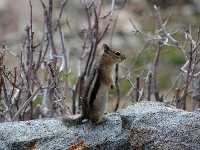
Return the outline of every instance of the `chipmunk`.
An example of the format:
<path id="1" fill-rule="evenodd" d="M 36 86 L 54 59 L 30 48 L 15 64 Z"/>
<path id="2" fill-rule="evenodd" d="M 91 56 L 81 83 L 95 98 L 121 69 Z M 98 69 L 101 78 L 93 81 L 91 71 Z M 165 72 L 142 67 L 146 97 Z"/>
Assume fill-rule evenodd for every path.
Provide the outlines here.
<path id="1" fill-rule="evenodd" d="M 105 44 L 104 43 L 102 47 L 104 51 L 100 54 L 100 58 L 99 59 L 95 64 L 89 76 L 86 84 L 83 91 L 82 96 L 82 114 L 78 117 L 76 118 L 67 116 L 63 116 L 61 120 L 64 124 L 71 125 L 81 124 L 84 119 L 88 119 L 93 124 L 98 124 L 104 122 L 106 119 L 105 115 L 104 115 L 106 108 L 108 96 L 108 91 L 109 87 L 114 88 L 114 83 L 111 76 L 112 69 L 114 65 L 119 63 L 123 61 L 123 60 L 127 58 L 121 53 L 112 49 L 111 49 Z"/>

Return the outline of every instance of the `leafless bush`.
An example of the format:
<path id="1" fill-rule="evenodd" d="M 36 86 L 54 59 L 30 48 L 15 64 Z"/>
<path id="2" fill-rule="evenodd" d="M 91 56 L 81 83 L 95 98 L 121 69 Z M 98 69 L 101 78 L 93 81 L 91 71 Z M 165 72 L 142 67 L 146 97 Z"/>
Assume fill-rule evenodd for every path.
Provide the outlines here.
<path id="1" fill-rule="evenodd" d="M 41 5 L 43 6 L 44 14 L 43 36 L 39 43 L 34 43 L 34 36 L 33 27 L 34 23 L 32 19 L 32 10 L 33 6 L 30 0 L 29 0 L 30 8 L 30 25 L 27 24 L 25 31 L 26 31 L 26 37 L 24 41 L 20 55 L 14 53 L 10 50 L 7 49 L 6 45 L 2 45 L 2 50 L 0 58 L 0 76 L 1 80 L 0 84 L 1 106 L 0 104 L 1 121 L 27 120 L 42 117 L 57 117 L 67 112 L 70 114 L 75 114 L 77 108 L 81 110 L 81 100 L 80 98 L 85 80 L 88 76 L 94 61 L 97 48 L 100 42 L 109 28 L 114 31 L 114 27 L 113 22 L 117 22 L 113 12 L 120 11 L 124 6 L 126 0 L 120 8 L 114 8 L 114 0 L 112 2 L 110 10 L 105 16 L 102 16 L 101 10 L 103 6 L 103 1 L 80 1 L 85 10 L 87 18 L 88 26 L 83 30 L 82 51 L 80 56 L 77 60 L 79 65 L 83 64 L 85 59 L 87 61 L 83 70 L 80 65 L 79 67 L 76 83 L 73 86 L 69 79 L 69 75 L 71 72 L 68 65 L 69 61 L 69 56 L 70 47 L 66 46 L 63 24 L 73 32 L 74 32 L 68 20 L 63 22 L 61 19 L 65 5 L 67 5 L 68 0 L 64 0 L 61 5 L 59 15 L 54 27 L 53 22 L 56 21 L 52 19 L 53 5 L 53 0 L 49 0 L 48 6 L 41 0 Z M 19 58 L 20 65 L 12 70 L 9 70 L 4 62 L 5 54 L 7 52 Z M 59 31 L 62 48 L 61 54 L 59 56 L 59 52 L 56 48 L 54 40 L 54 34 Z M 66 102 L 65 98 L 68 91 L 71 93 L 73 107 L 71 109 Z M 33 105 L 36 99 L 40 99 L 42 101 L 42 105 L 37 105 L 35 109 Z M 58 60 L 61 60 L 61 66 L 58 65 Z M 63 74 L 65 74 L 65 80 L 62 79 Z"/>
<path id="2" fill-rule="evenodd" d="M 178 31 L 169 32 L 166 27 L 166 26 L 172 15 L 163 23 L 158 7 L 154 6 L 155 11 L 157 20 L 155 28 L 155 35 L 148 35 L 141 31 L 137 29 L 137 28 L 130 18 L 130 21 L 133 26 L 135 34 L 139 34 L 147 38 L 147 42 L 143 49 L 139 52 L 133 64 L 130 68 L 125 76 L 127 76 L 127 79 L 132 86 L 128 94 L 128 95 L 135 90 L 136 92 L 136 101 L 147 100 L 153 100 L 173 104 L 178 108 L 186 110 L 186 100 L 189 100 L 190 96 L 191 110 L 194 111 L 195 109 L 195 104 L 198 100 L 198 109 L 200 105 L 200 84 L 199 75 L 200 71 L 199 64 L 200 59 L 198 50 L 200 43 L 200 29 L 198 29 L 194 36 L 193 34 L 192 36 L 191 29 L 185 29 L 184 36 L 185 34 L 185 42 L 182 44 L 171 35 L 175 35 Z M 176 49 L 180 50 L 181 54 L 185 61 L 185 64 L 180 68 L 180 72 L 172 86 L 166 94 L 160 95 L 159 91 L 159 87 L 157 79 L 158 69 L 157 69 L 160 62 L 160 57 L 162 54 L 162 49 L 164 46 L 176 48 Z M 144 69 L 141 70 L 142 74 L 146 69 L 148 72 L 146 76 L 138 75 L 135 85 L 129 80 L 130 76 L 133 72 L 133 68 L 135 67 L 135 63 L 138 59 L 141 53 L 145 53 L 147 51 L 151 50 L 153 46 L 157 45 L 157 50 L 155 54 L 154 60 L 148 65 L 144 65 Z M 171 93 L 175 93 L 173 97 L 167 97 Z M 154 98 L 151 98 L 152 93 L 154 96 Z M 186 47 L 189 45 L 189 48 Z"/>
<path id="3" fill-rule="evenodd" d="M 73 84 L 70 79 L 71 70 L 69 66 L 70 56 L 69 57 L 70 48 L 66 43 L 64 31 L 66 27 L 76 36 L 69 20 L 65 21 L 61 20 L 64 9 L 69 0 L 63 0 L 57 20 L 52 20 L 53 4 L 53 0 L 49 0 L 49 3 L 47 4 L 40 0 L 43 7 L 44 14 L 43 35 L 39 43 L 34 43 L 34 34 L 33 29 L 34 23 L 32 19 L 32 10 L 33 6 L 30 0 L 29 0 L 30 8 L 30 26 L 28 23 L 25 29 L 26 34 L 20 54 L 16 54 L 7 48 L 6 44 L 2 44 L 2 49 L 0 55 L 0 93 L 1 97 L 0 104 L 0 113 L 1 117 L 0 122 L 6 121 L 27 120 L 42 117 L 57 117 L 65 113 L 74 114 L 81 109 L 81 95 L 85 81 L 89 74 L 94 61 L 97 48 L 100 42 L 109 30 L 110 34 L 110 39 L 109 44 L 112 45 L 112 39 L 114 35 L 116 23 L 121 9 L 125 6 L 125 0 L 119 8 L 114 8 L 115 0 L 112 0 L 110 10 L 102 17 L 103 0 L 99 1 L 92 0 L 90 1 L 80 1 L 86 13 L 87 25 L 82 31 L 83 37 L 81 41 L 82 47 L 80 55 L 76 60 L 78 62 L 76 80 Z M 178 108 L 186 109 L 186 100 L 190 98 L 192 110 L 195 110 L 195 104 L 198 100 L 200 108 L 200 87 L 199 74 L 200 74 L 198 49 L 200 42 L 200 28 L 195 35 L 192 36 L 191 29 L 185 31 L 185 43 L 178 42 L 172 35 L 178 31 L 170 32 L 165 28 L 172 15 L 164 23 L 157 7 L 155 7 L 156 16 L 157 20 L 154 35 L 148 35 L 138 29 L 130 18 L 130 22 L 133 26 L 135 34 L 139 34 L 147 38 L 147 42 L 144 46 L 138 53 L 134 61 L 130 67 L 122 68 L 128 71 L 120 77 L 117 64 L 115 69 L 116 95 L 117 99 L 114 111 L 122 108 L 119 103 L 124 102 L 124 107 L 128 101 L 134 99 L 136 102 L 144 100 L 158 101 L 173 104 Z M 172 47 L 178 49 L 181 53 L 186 63 L 180 68 L 180 72 L 169 91 L 161 96 L 157 76 L 160 57 L 163 52 L 163 46 Z M 143 68 L 138 70 L 136 64 L 141 54 L 153 49 L 153 47 L 157 47 L 154 59 L 149 64 L 144 64 Z M 19 59 L 19 67 L 15 67 L 10 71 L 4 61 L 7 52 Z M 119 81 L 126 78 L 131 87 L 124 97 L 121 93 Z M 60 34 L 61 51 L 55 45 L 55 32 Z M 72 101 L 72 107 L 69 106 L 65 97 L 71 97 Z M 135 80 L 135 85 L 131 79 L 132 74 L 138 74 Z M 41 105 L 36 106 L 36 100 L 41 101 Z M 173 92 L 173 97 L 169 96 Z M 59 66 L 59 60 L 61 63 Z"/>

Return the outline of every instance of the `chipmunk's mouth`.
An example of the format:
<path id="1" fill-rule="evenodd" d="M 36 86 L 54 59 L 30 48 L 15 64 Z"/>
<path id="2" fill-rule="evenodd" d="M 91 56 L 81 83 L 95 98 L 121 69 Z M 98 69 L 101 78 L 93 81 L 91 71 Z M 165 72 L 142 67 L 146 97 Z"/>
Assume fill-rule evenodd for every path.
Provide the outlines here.
<path id="1" fill-rule="evenodd" d="M 125 57 L 123 58 L 121 58 L 121 62 L 127 58 Z"/>

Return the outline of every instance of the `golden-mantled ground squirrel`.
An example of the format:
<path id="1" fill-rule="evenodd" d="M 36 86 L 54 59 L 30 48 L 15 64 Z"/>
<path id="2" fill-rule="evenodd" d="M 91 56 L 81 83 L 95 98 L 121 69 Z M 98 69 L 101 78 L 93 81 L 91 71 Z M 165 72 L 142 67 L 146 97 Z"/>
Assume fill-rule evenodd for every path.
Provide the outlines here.
<path id="1" fill-rule="evenodd" d="M 106 109 L 107 102 L 108 96 L 108 91 L 109 87 L 113 88 L 114 87 L 114 83 L 111 76 L 112 69 L 114 65 L 119 63 L 123 61 L 123 60 L 127 58 L 120 52 L 109 48 L 105 43 L 103 46 L 104 51 L 102 52 L 98 61 L 94 66 L 89 76 L 82 95 L 82 114 L 78 117 L 76 118 L 68 116 L 63 116 L 61 121 L 65 124 L 70 125 L 74 125 L 82 123 L 82 120 L 87 119 L 93 124 L 97 124 L 102 122 L 106 120 L 106 118 L 104 114 Z"/>

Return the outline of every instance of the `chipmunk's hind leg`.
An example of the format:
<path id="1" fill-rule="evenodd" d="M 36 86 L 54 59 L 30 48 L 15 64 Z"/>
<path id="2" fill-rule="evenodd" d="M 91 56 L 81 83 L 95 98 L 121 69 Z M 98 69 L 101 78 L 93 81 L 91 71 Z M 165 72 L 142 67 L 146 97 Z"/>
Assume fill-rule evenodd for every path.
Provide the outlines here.
<path id="1" fill-rule="evenodd" d="M 107 117 L 103 114 L 105 113 L 98 110 L 94 111 L 96 110 L 92 110 L 91 114 L 90 115 L 90 122 L 93 124 L 99 124 L 107 120 Z"/>
<path id="2" fill-rule="evenodd" d="M 97 121 L 99 122 L 93 122 L 91 121 L 92 124 L 99 124 L 104 122 L 108 119 L 106 117 L 102 117 L 104 118 L 100 118 L 102 119 Z"/>
<path id="3" fill-rule="evenodd" d="M 99 124 L 105 122 L 107 119 L 105 116 L 100 118 L 101 117 L 95 116 L 97 117 L 93 116 L 92 116 L 90 120 L 91 123 L 94 124 Z"/>

